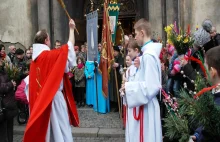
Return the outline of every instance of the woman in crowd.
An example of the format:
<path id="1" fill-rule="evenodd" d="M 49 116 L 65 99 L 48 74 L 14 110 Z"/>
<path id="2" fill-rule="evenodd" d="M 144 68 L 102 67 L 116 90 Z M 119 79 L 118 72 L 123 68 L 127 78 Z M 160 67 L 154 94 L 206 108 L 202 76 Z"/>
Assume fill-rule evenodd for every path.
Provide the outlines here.
<path id="1" fill-rule="evenodd" d="M 14 93 L 14 89 L 13 89 L 16 85 L 16 83 L 14 81 L 10 80 L 7 74 L 4 69 L 4 63 L 3 59 L 4 55 L 2 53 L 0 56 L 1 57 L 0 60 L 0 141 L 3 142 L 13 142 L 13 120 L 14 118 L 17 114 L 17 107 Z"/>
<path id="2" fill-rule="evenodd" d="M 5 50 L 5 46 L 2 44 L 0 44 L 0 49 L 1 59 L 5 60 L 8 64 L 11 64 L 11 61 L 9 57 L 6 53 Z"/>
<path id="3" fill-rule="evenodd" d="M 84 106 L 85 105 L 84 101 L 85 97 L 84 88 L 85 90 L 85 82 L 84 67 L 83 61 L 82 57 L 78 57 L 77 60 L 77 68 L 75 69 L 75 73 L 74 75 L 75 79 L 76 95 L 76 99 L 78 107 Z"/>

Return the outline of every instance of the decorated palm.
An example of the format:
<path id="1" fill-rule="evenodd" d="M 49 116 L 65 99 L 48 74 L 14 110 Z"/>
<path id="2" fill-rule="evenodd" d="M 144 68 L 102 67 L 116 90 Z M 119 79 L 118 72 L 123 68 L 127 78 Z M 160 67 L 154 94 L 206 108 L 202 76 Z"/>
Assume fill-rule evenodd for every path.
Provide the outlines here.
<path id="1" fill-rule="evenodd" d="M 19 78 L 20 69 L 13 65 L 14 64 L 9 64 L 8 62 L 4 61 L 4 69 L 6 73 L 7 73 L 10 80 L 18 80 Z"/>
<path id="2" fill-rule="evenodd" d="M 167 42 L 175 47 L 176 50 L 178 55 L 181 55 L 186 53 L 190 47 L 192 47 L 194 41 L 190 34 L 190 28 L 189 24 L 188 27 L 186 31 L 179 29 L 178 28 L 176 25 L 176 24 L 175 22 L 173 26 L 173 24 L 169 25 L 166 28 L 165 26 L 165 30 L 167 34 L 168 39 Z"/>

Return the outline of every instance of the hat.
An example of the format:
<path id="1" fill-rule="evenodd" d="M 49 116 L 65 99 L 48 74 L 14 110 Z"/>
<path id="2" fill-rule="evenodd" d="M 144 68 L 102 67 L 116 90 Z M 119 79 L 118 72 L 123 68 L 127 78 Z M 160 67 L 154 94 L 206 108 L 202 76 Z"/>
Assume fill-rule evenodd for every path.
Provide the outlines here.
<path id="1" fill-rule="evenodd" d="M 212 25 L 213 25 L 211 20 L 207 19 L 204 21 L 203 21 L 202 25 L 203 29 L 207 31 L 209 33 L 210 33 L 212 29 Z"/>
<path id="2" fill-rule="evenodd" d="M 120 48 L 117 46 L 113 46 L 114 50 L 120 52 Z"/>
<path id="3" fill-rule="evenodd" d="M 210 35 L 207 31 L 202 28 L 201 28 L 194 33 L 194 38 L 193 36 L 194 40 L 194 45 L 201 47 L 204 47 L 202 46 L 211 40 L 211 39 Z"/>
<path id="4" fill-rule="evenodd" d="M 24 54 L 24 51 L 23 50 L 19 48 L 19 50 L 18 48 L 15 52 L 16 55 L 20 55 Z"/>

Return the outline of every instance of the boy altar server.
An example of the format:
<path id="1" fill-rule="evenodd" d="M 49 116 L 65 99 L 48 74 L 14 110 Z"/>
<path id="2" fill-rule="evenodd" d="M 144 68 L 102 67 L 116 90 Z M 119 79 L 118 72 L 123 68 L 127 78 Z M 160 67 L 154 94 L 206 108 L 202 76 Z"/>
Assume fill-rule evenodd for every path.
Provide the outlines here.
<path id="1" fill-rule="evenodd" d="M 133 109 L 133 116 L 131 115 L 129 116 L 136 120 L 136 122 L 132 121 L 128 122 L 127 129 L 126 141 L 133 142 L 162 142 L 162 132 L 160 114 L 160 109 L 158 101 L 156 95 L 158 95 L 160 91 L 161 85 L 161 67 L 159 58 L 160 52 L 162 48 L 162 44 L 158 43 L 153 43 L 151 39 L 151 30 L 150 23 L 144 19 L 140 19 L 134 26 L 136 37 L 135 35 L 135 39 L 142 50 L 143 54 L 140 58 L 140 62 L 139 66 L 135 75 L 134 81 L 125 83 L 125 92 L 127 100 L 127 106 L 131 109 Z M 137 59 L 135 59 L 135 64 L 137 63 Z"/>

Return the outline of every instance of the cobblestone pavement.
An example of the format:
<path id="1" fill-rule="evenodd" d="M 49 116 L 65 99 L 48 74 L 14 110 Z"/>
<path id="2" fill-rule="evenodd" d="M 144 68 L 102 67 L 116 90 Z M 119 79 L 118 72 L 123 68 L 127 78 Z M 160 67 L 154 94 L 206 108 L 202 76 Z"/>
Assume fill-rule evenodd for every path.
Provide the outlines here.
<path id="1" fill-rule="evenodd" d="M 97 113 L 92 110 L 94 109 L 88 108 L 82 108 L 78 109 L 78 112 L 80 120 L 80 127 L 85 128 L 122 128 L 122 122 L 119 118 L 119 116 L 118 112 L 112 112 L 105 114 L 97 114 Z"/>
<path id="2" fill-rule="evenodd" d="M 118 112 L 112 112 L 105 114 L 99 114 L 92 109 L 92 108 L 85 107 L 83 108 L 79 108 L 78 111 L 79 116 L 80 120 L 80 127 L 83 128 L 103 128 L 107 129 L 110 128 L 118 129 L 122 129 L 122 122 L 119 118 L 119 116 Z M 89 136 L 87 137 L 74 137 L 74 142 L 124 142 L 124 136 L 114 137 L 109 136 L 107 137 L 93 137 Z M 22 140 L 23 135 L 19 134 L 15 134 L 14 137 L 14 142 L 21 142 Z M 16 121 L 15 119 L 15 125 L 19 125 Z"/>
<path id="3" fill-rule="evenodd" d="M 108 138 L 100 137 L 102 138 L 96 137 L 74 137 L 73 140 L 74 138 L 74 142 L 125 142 L 125 139 L 123 138 Z M 15 135 L 14 138 L 13 142 L 20 142 L 22 141 L 22 137 L 24 136 L 20 135 Z"/>
<path id="4" fill-rule="evenodd" d="M 83 128 L 122 128 L 122 120 L 120 120 L 118 112 L 110 112 L 106 114 L 103 114 L 95 112 L 94 111 L 92 108 L 85 107 L 83 108 L 78 108 L 78 113 L 80 121 L 80 127 Z M 17 122 L 16 118 L 14 121 L 14 125 L 20 125 Z"/>

